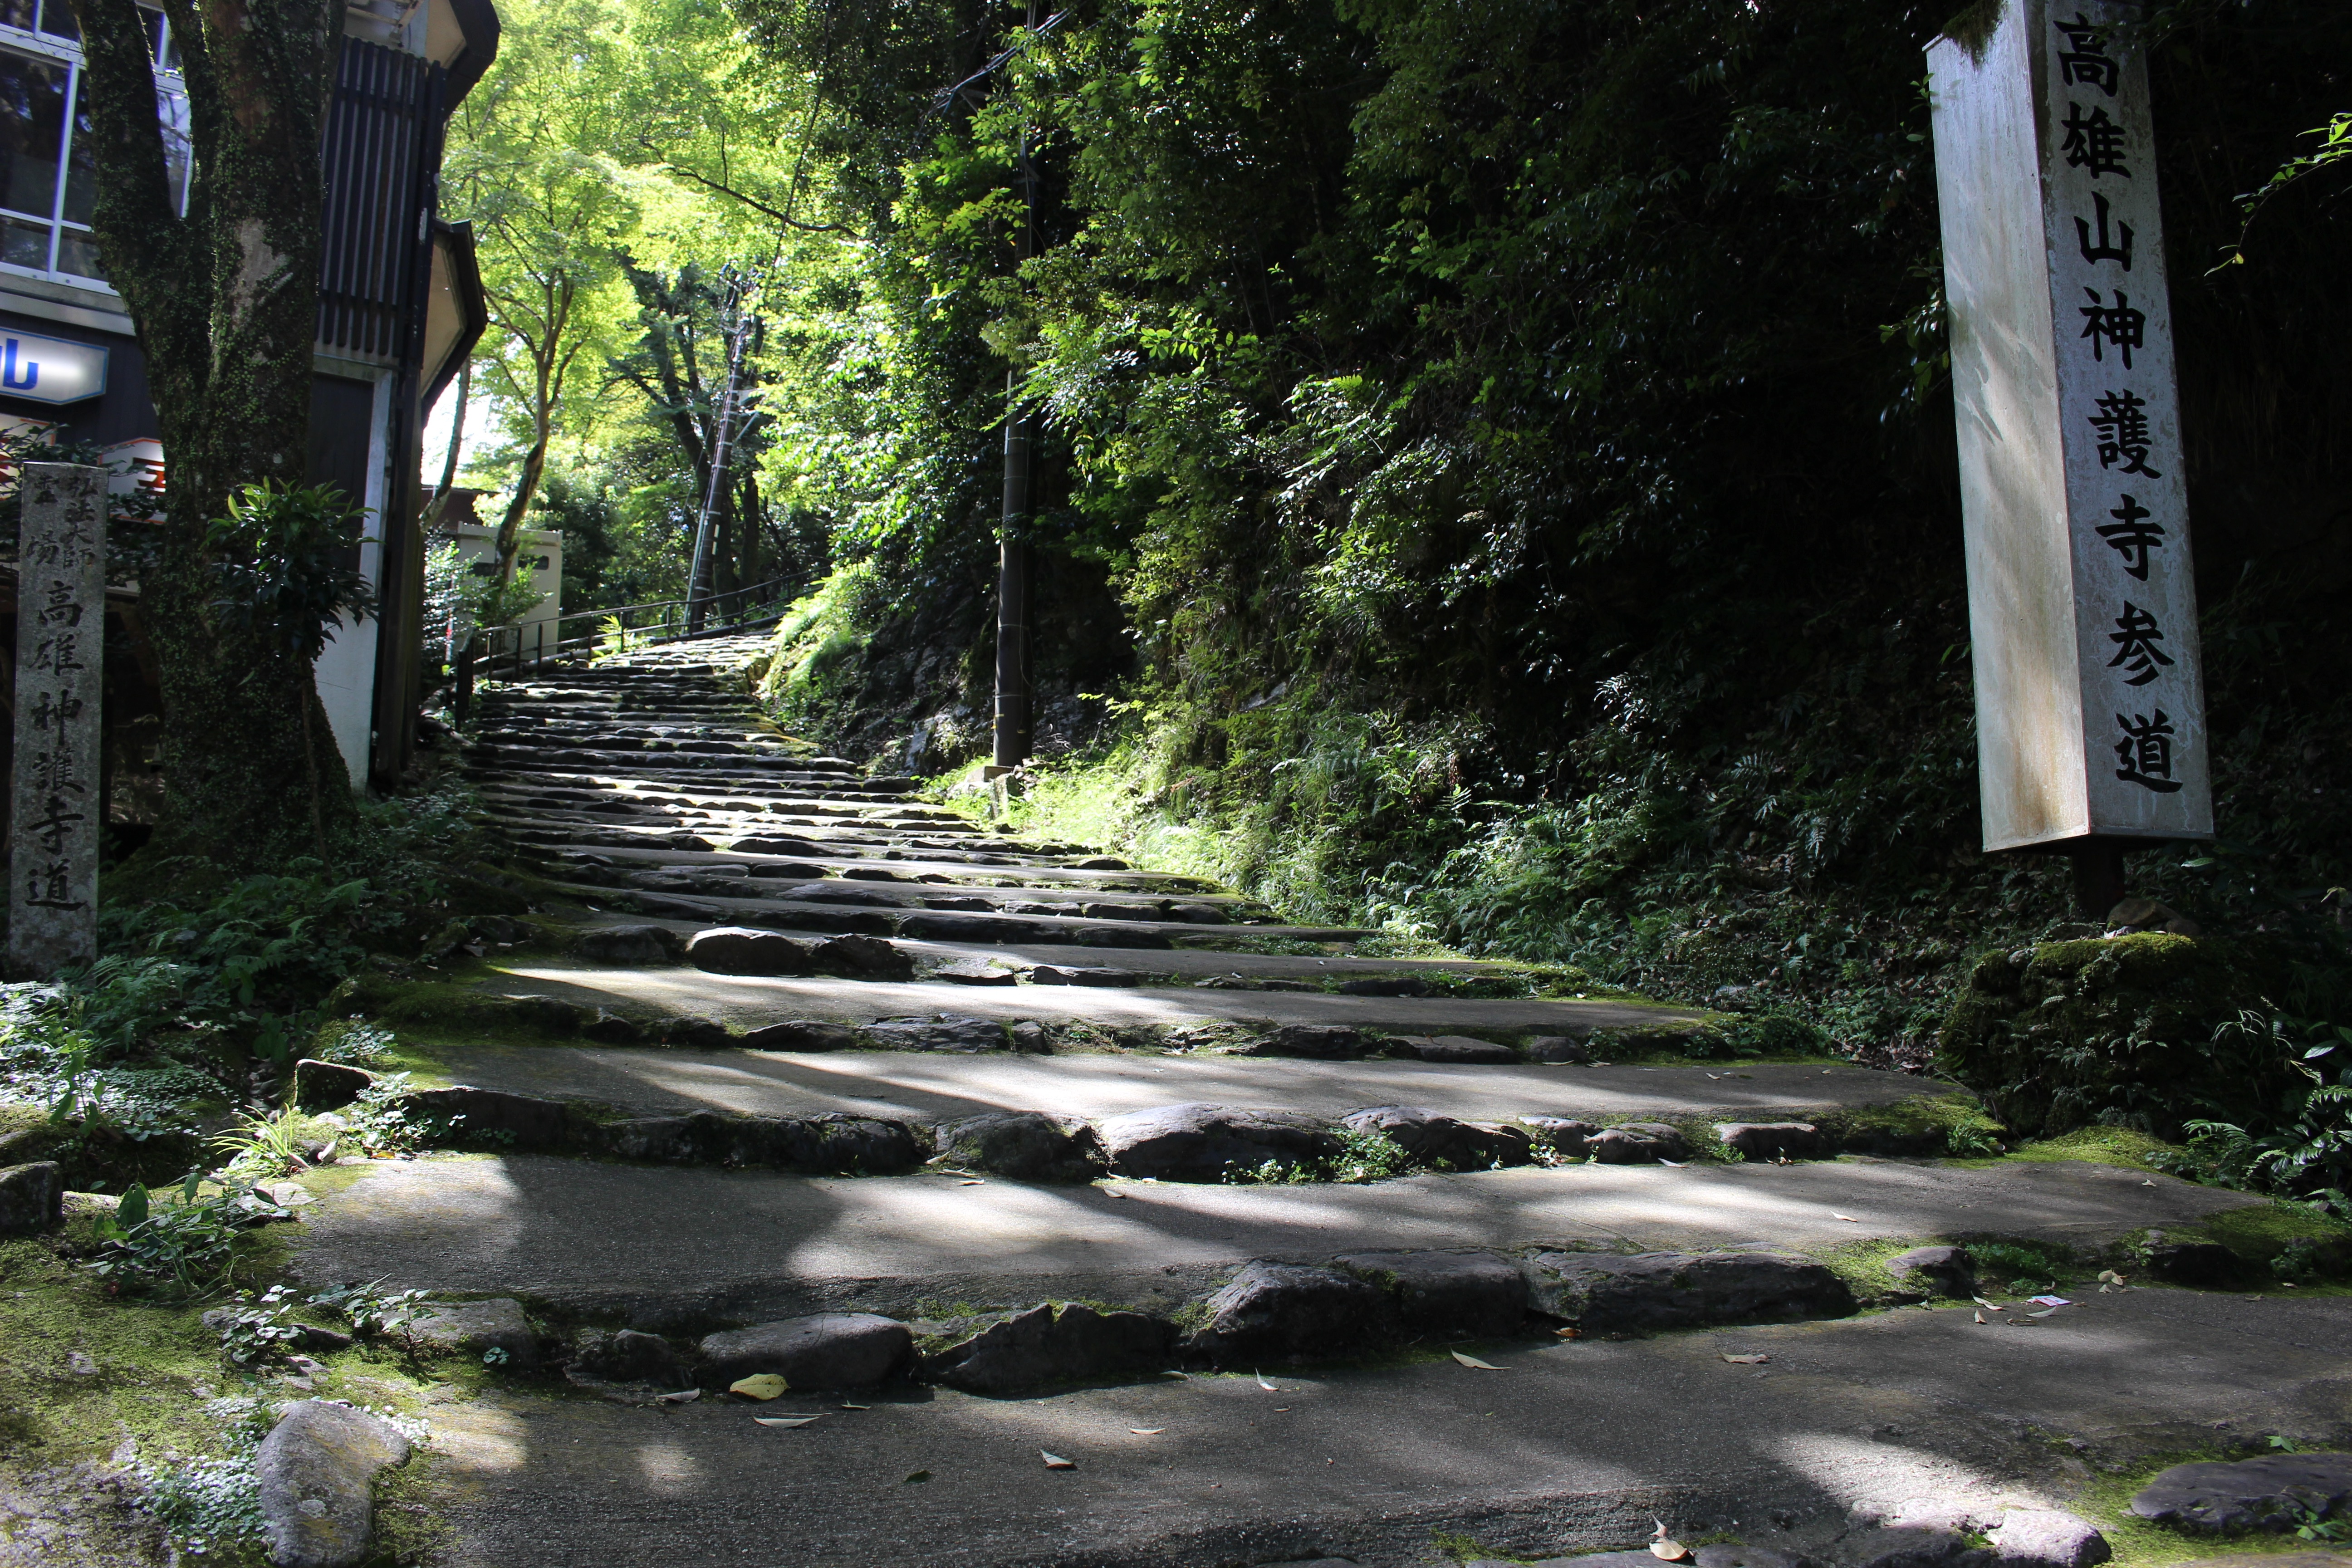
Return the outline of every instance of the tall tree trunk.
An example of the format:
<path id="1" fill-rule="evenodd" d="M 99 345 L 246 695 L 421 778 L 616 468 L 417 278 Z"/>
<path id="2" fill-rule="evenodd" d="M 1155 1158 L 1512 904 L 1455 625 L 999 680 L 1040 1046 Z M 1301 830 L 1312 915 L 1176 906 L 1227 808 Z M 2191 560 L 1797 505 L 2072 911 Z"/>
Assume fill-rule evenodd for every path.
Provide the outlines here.
<path id="1" fill-rule="evenodd" d="M 204 547 L 205 529 L 238 487 L 266 479 L 298 485 L 305 479 L 321 231 L 320 130 L 342 25 L 343 0 L 210 0 L 201 17 L 189 0 L 164 0 L 184 63 L 196 174 L 184 217 L 173 209 L 143 14 L 135 0 L 74 0 L 87 54 L 84 90 L 98 171 L 93 227 L 110 275 L 137 327 L 167 466 L 159 556 L 142 582 L 142 611 L 160 656 L 163 778 L 172 816 L 166 832 L 184 847 L 248 862 L 309 847 L 315 836 L 308 779 L 348 779 L 306 660 L 278 656 L 268 623 L 240 629 L 213 613 L 217 577 Z M 356 819 L 348 787 L 322 793 L 317 835 Z"/>
<path id="2" fill-rule="evenodd" d="M 545 336 L 532 345 L 534 381 L 532 399 L 533 439 L 526 452 L 519 481 L 504 512 L 496 542 L 500 584 L 513 580 L 521 527 L 544 475 L 551 438 L 553 416 L 572 352 L 564 343 L 575 292 L 572 283 L 565 279 L 546 287 Z"/>

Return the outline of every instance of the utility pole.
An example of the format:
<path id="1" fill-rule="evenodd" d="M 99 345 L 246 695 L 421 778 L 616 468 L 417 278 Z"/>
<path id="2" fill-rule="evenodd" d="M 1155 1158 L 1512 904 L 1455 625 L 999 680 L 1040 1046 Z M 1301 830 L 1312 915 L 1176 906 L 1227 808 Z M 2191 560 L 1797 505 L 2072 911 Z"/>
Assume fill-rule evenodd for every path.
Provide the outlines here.
<path id="1" fill-rule="evenodd" d="M 1022 532 L 1032 505 L 1031 489 L 1034 416 L 1017 400 L 1022 371 L 1017 364 L 1008 374 L 1000 559 L 992 773 L 1006 772 L 1024 764 L 1029 754 L 1032 725 L 1029 640 L 1030 552 Z M 1025 126 L 1023 132 L 1015 174 L 1024 201 L 1015 246 L 1016 266 L 1035 255 L 1037 184 Z M 1034 37 L 1037 24 L 1035 0 L 1030 0 L 1026 27 Z"/>
<path id="2" fill-rule="evenodd" d="M 720 315 L 727 343 L 727 370 L 716 413 L 716 430 L 711 457 L 711 478 L 697 515 L 688 592 L 687 631 L 697 634 L 705 628 L 715 577 L 711 534 L 715 514 L 729 476 L 731 437 L 739 408 L 739 392 L 746 349 L 756 317 L 750 301 L 761 279 L 756 274 L 747 277 L 730 271 Z"/>

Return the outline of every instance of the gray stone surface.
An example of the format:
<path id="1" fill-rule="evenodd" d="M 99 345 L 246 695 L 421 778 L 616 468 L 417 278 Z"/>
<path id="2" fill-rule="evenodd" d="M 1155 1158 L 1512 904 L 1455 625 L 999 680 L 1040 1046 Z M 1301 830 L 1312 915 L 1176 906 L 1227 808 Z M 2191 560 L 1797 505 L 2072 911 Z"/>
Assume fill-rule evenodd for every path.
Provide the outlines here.
<path id="1" fill-rule="evenodd" d="M 583 1335 L 571 1365 L 593 1376 L 617 1382 L 649 1384 L 668 1391 L 687 1387 L 692 1380 L 687 1360 L 666 1338 L 627 1329 L 616 1331 L 592 1331 Z"/>
<path id="2" fill-rule="evenodd" d="M 367 1412 L 318 1399 L 292 1405 L 263 1440 L 256 1458 L 260 1508 L 276 1568 L 351 1568 L 367 1557 L 372 1531 L 373 1485 L 381 1469 L 405 1462 L 412 1448 L 406 1437 L 389 1423 Z"/>
<path id="3" fill-rule="evenodd" d="M 1583 1043 L 1575 1037 L 1560 1035 L 1543 1035 L 1531 1037 L 1525 1044 L 1525 1055 L 1529 1061 L 1546 1064 L 1582 1063 L 1589 1059 L 1589 1052 Z"/>
<path id="4" fill-rule="evenodd" d="M 358 1068 L 304 1058 L 295 1064 L 293 1080 L 294 1102 L 308 1110 L 337 1110 L 357 1099 L 374 1080 L 374 1075 Z"/>
<path id="5" fill-rule="evenodd" d="M 1953 1297 L 1971 1295 L 1976 1286 L 1974 1266 L 1964 1247 L 1948 1245 L 1928 1245 L 1908 1249 L 1886 1259 L 1884 1267 L 1900 1286 L 1927 1294 Z"/>
<path id="6" fill-rule="evenodd" d="M 1716 1130 L 1721 1143 L 1750 1159 L 1817 1159 L 1832 1152 L 1829 1142 L 1814 1124 L 1801 1122 L 1717 1122 Z"/>
<path id="7" fill-rule="evenodd" d="M 1465 1065 L 1499 1065 L 1516 1062 L 1518 1055 L 1506 1045 L 1465 1036 L 1445 1035 L 1427 1039 L 1414 1045 L 1414 1052 L 1421 1059 L 1428 1062 Z"/>
<path id="8" fill-rule="evenodd" d="M 720 927 L 698 931 L 688 943 L 686 957 L 694 967 L 714 973 L 744 976 L 813 975 L 820 973 L 811 952 L 812 943 L 769 931 L 738 927 Z"/>
<path id="9" fill-rule="evenodd" d="M 1532 1157 L 1532 1138 L 1525 1129 L 1465 1122 L 1415 1107 L 1382 1106 L 1355 1111 L 1340 1119 L 1340 1125 L 1357 1132 L 1381 1133 L 1406 1150 L 1417 1163 L 1439 1169 L 1456 1171 L 1485 1170 L 1527 1164 Z"/>
<path id="10" fill-rule="evenodd" d="M 1642 1163 L 1661 1160 L 1687 1161 L 1690 1153 L 1686 1140 L 1678 1128 L 1661 1122 L 1628 1122 L 1607 1128 L 1588 1140 L 1587 1150 L 1590 1156 L 1605 1164 Z"/>
<path id="11" fill-rule="evenodd" d="M 1534 1307 L 1594 1332 L 1633 1332 L 1792 1318 L 1836 1318 L 1853 1311 L 1856 1304 L 1848 1288 L 1827 1267 L 1809 1258 L 1756 1250 L 1651 1254 L 1567 1253 L 1538 1250 L 1523 1261 Z"/>
<path id="12" fill-rule="evenodd" d="M 884 1049 L 966 1055 L 1004 1051 L 1009 1044 L 1005 1026 L 998 1021 L 968 1016 L 940 1014 L 925 1017 L 887 1019 L 868 1026 L 863 1031 L 866 1043 Z"/>
<path id="13" fill-rule="evenodd" d="M 583 958 L 600 963 L 635 965 L 659 965 L 677 962 L 685 945 L 670 928 L 656 923 L 601 927 L 583 934 L 577 951 Z"/>
<path id="14" fill-rule="evenodd" d="M 1994 1568 L 2090 1568 L 2111 1560 L 2114 1552 L 2100 1530 L 2074 1514 L 2059 1510 L 2011 1510 L 1991 1538 L 1996 1555 Z"/>
<path id="15" fill-rule="evenodd" d="M 2161 1176 L 2078 1163 L 2009 1163 L 1979 1170 L 1895 1163 L 1528 1167 L 1461 1175 L 1422 1175 L 1363 1185 L 1257 1186 L 1117 1179 L 1090 1185 L 1021 1187 L 917 1176 L 882 1181 L 504 1155 L 376 1163 L 286 1230 L 303 1279 L 322 1284 L 383 1278 L 387 1288 L 532 1295 L 570 1310 L 643 1328 L 767 1320 L 851 1304 L 912 1312 L 919 1300 L 1033 1302 L 1046 1297 L 1176 1303 L 1215 1273 L 1252 1258 L 1475 1246 L 1511 1249 L 1546 1239 L 1696 1252 L 1759 1239 L 1802 1248 L 1986 1230 L 2074 1247 L 2101 1248 L 2147 1226 L 2176 1226 L 2261 1199 Z M 1239 1147 L 1255 1163 L 1287 1151 Z"/>
<path id="16" fill-rule="evenodd" d="M 809 1173 L 884 1174 L 910 1169 L 929 1157 L 930 1139 L 900 1120 L 827 1113 L 806 1117 L 776 1118 L 696 1112 L 688 1116 L 626 1119 L 595 1130 L 600 1151 L 628 1159 L 659 1163 L 767 1168 Z"/>
<path id="17" fill-rule="evenodd" d="M 2249 1530 L 2284 1531 L 2300 1522 L 2304 1510 L 2326 1514 L 2352 1497 L 2352 1453 L 2274 1454 L 2238 1462 L 2203 1462 L 2178 1465 L 2159 1473 L 2131 1499 L 2130 1510 L 2137 1517 L 2184 1529 L 2221 1533 Z"/>
<path id="18" fill-rule="evenodd" d="M 699 1342 L 704 1383 L 722 1388 L 742 1378 L 760 1373 L 778 1373 L 794 1389 L 855 1388 L 873 1385 L 908 1371 L 914 1361 L 913 1333 L 900 1321 L 868 1313 L 822 1313 L 708 1335 Z"/>
<path id="19" fill-rule="evenodd" d="M 740 1037 L 740 1048 L 689 1051 L 500 1044 L 436 1047 L 435 1054 L 449 1079 L 553 1099 L 585 1099 L 650 1111 L 709 1108 L 789 1115 L 818 1110 L 886 1111 L 939 1121 L 984 1110 L 1034 1110 L 1097 1119 L 1181 1101 L 1276 1105 L 1332 1118 L 1366 1106 L 1407 1103 L 1465 1121 L 1582 1120 L 1698 1113 L 1728 1120 L 1793 1121 L 1943 1090 L 1911 1076 L 1843 1068 L 1832 1072 L 1794 1064 L 1756 1064 L 1742 1075 L 1710 1077 L 1697 1067 L 1443 1067 L 1410 1058 L 1323 1061 L 1201 1054 L 1063 1053 L 1040 1061 L 997 1050 L 961 1055 L 859 1049 L 856 1029 L 811 1017 L 785 1020 Z M 940 1002 L 1003 997 L 1003 990 L 931 987 Z M 1055 987 L 1021 987 L 1020 996 L 1048 1001 L 1081 993 Z M 815 1065 L 789 1058 L 812 1052 L 838 1053 L 838 1060 Z M 1083 994 L 1116 1001 L 1127 991 L 1086 991 Z M 653 972 L 705 979 L 696 971 Z"/>
<path id="20" fill-rule="evenodd" d="M 833 936 L 815 944 L 809 953 L 816 973 L 845 978 L 902 982 L 912 980 L 917 966 L 913 954 L 887 941 L 855 933 Z"/>
<path id="21" fill-rule="evenodd" d="M 478 1357 L 496 1350 L 505 1352 L 504 1364 L 517 1368 L 535 1367 L 541 1359 L 538 1340 L 519 1302 L 506 1298 L 436 1305 L 409 1326 L 408 1337 L 420 1347 Z"/>
<path id="22" fill-rule="evenodd" d="M 36 1234 L 62 1223 L 64 1183 L 62 1167 L 55 1162 L 42 1161 L 0 1169 L 0 1236 L 25 1236 Z"/>
<path id="23" fill-rule="evenodd" d="M 928 1380 L 973 1393 L 1005 1396 L 1030 1392 L 1055 1383 L 1153 1374 L 1167 1367 L 1175 1333 L 1170 1323 L 1133 1310 L 1102 1312 L 1084 1304 L 1046 1304 L 994 1324 L 971 1338 L 924 1360 L 923 1373 Z"/>
<path id="24" fill-rule="evenodd" d="M 1104 1120 L 1097 1128 L 1107 1157 L 1120 1173 L 1174 1182 L 1210 1183 L 1223 1181 L 1231 1169 L 1251 1169 L 1269 1160 L 1297 1163 L 1326 1158 L 1339 1152 L 1339 1142 L 1318 1120 L 1293 1112 L 1249 1110 L 1194 1102 L 1141 1110 Z"/>
<path id="25" fill-rule="evenodd" d="M 1514 1262 L 1486 1251 L 1360 1252 L 1336 1258 L 1334 1266 L 1389 1290 L 1396 1302 L 1403 1327 L 1410 1332 L 1493 1337 L 1515 1332 L 1524 1325 L 1528 1301 L 1527 1280 Z"/>
<path id="26" fill-rule="evenodd" d="M 1027 973 L 1032 983 L 1039 984 L 1108 987 L 1133 987 L 1140 985 L 1143 976 L 1132 971 L 1097 966 L 1066 966 L 1040 964 L 1033 967 Z"/>
<path id="27" fill-rule="evenodd" d="M 1098 1136 L 1087 1124 L 1032 1111 L 987 1113 L 943 1124 L 937 1132 L 940 1156 L 950 1164 L 1021 1179 L 1049 1182 L 1089 1182 L 1103 1173 L 1108 1164 Z"/>
<path id="28" fill-rule="evenodd" d="M 1288 1024 L 1276 1027 L 1249 1048 L 1250 1055 L 1326 1060 L 1345 1060 L 1361 1057 L 1370 1047 L 1362 1032 L 1344 1026 L 1312 1024 Z"/>
<path id="29" fill-rule="evenodd" d="M 109 470 L 79 465 L 26 462 L 20 471 L 14 698 L 13 780 L 5 977 L 14 981 L 56 979 L 65 967 L 96 959 L 100 820 L 100 761 L 107 612 L 105 604 Z"/>
<path id="30" fill-rule="evenodd" d="M 784 1052 L 825 1052 L 855 1049 L 859 1043 L 856 1032 L 846 1026 L 821 1021 L 790 1020 L 761 1026 L 744 1035 L 739 1043 L 743 1049 Z"/>
<path id="31" fill-rule="evenodd" d="M 1536 1143 L 1566 1158 L 1586 1158 L 1591 1152 L 1591 1141 L 1604 1130 L 1601 1124 L 1582 1120 L 1546 1116 L 1527 1116 L 1520 1119 L 1530 1133 Z"/>
<path id="32" fill-rule="evenodd" d="M 1186 1334 L 1181 1344 L 1187 1354 L 1223 1366 L 1249 1365 L 1260 1361 L 1328 1356 L 1376 1346 L 1397 1337 L 1402 1326 L 1398 1308 L 1386 1290 L 1339 1269 L 1254 1261 L 1204 1300 L 1200 1326 Z"/>
<path id="33" fill-rule="evenodd" d="M 444 1088 L 412 1090 L 399 1101 L 410 1114 L 447 1123 L 459 1142 L 488 1140 L 524 1149 L 550 1149 L 568 1146 L 574 1135 L 567 1107 L 555 1100 L 458 1084 Z"/>

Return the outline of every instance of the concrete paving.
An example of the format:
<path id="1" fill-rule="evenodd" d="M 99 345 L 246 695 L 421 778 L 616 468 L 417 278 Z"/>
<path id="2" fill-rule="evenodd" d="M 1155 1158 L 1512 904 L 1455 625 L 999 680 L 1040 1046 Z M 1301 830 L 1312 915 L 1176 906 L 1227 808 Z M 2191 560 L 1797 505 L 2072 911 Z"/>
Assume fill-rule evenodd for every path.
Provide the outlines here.
<path id="1" fill-rule="evenodd" d="M 1332 1117 L 1373 1105 L 1411 1105 L 1467 1121 L 1505 1121 L 1526 1115 L 1643 1118 L 1720 1113 L 1722 1120 L 1771 1122 L 1963 1090 L 1907 1075 L 1846 1067 L 1757 1063 L 1741 1066 L 1475 1066 L 1391 1059 L 1333 1062 L 1224 1056 L 1108 1053 L 964 1056 L 883 1051 L 822 1053 L 478 1044 L 436 1047 L 429 1053 L 449 1081 L 559 1099 L 585 1099 L 652 1113 L 704 1108 L 769 1116 L 841 1111 L 937 1121 L 995 1110 L 1037 1110 L 1093 1120 L 1170 1103 L 1198 1101 L 1300 1110 Z"/>
<path id="2" fill-rule="evenodd" d="M 1868 1238 L 1928 1238 L 1994 1233 L 2097 1248 L 2140 1226 L 2175 1226 L 2260 1199 L 2122 1169 L 2080 1163 L 2009 1163 L 1982 1170 L 1856 1158 L 1797 1165 L 1572 1166 L 1415 1177 L 1365 1185 L 1242 1186 L 1115 1180 L 1068 1188 L 940 1175 L 824 1179 L 751 1172 L 634 1166 L 536 1156 L 445 1156 L 378 1164 L 341 1194 L 312 1208 L 296 1243 L 300 1276 L 319 1283 L 384 1279 L 387 1288 L 524 1296 L 650 1328 L 699 1328 L 848 1308 L 906 1315 L 926 1298 L 1009 1306 L 1049 1298 L 1120 1300 L 1166 1311 L 1225 1269 L 1256 1257 L 1316 1261 L 1353 1249 L 1498 1247 L 1578 1240 L 1652 1249 L 1754 1244 L 1815 1249 Z"/>
<path id="3" fill-rule="evenodd" d="M 455 1490 L 451 1568 L 587 1568 L 646 1563 L 930 1568 L 1200 1568 L 1338 1558 L 1369 1568 L 1431 1568 L 1441 1531 L 1518 1559 L 1639 1544 L 1659 1520 L 1685 1539 L 1719 1532 L 1851 1563 L 1864 1521 L 1925 1497 L 1997 1517 L 2009 1506 L 2077 1506 L 2097 1467 L 2271 1432 L 2321 1445 L 2341 1441 L 2352 1371 L 2352 1302 L 2137 1289 L 2089 1300 L 2033 1329 L 1979 1328 L 1967 1310 L 1904 1310 L 1840 1322 L 1704 1331 L 1641 1342 L 1480 1346 L 1502 1372 L 1469 1371 L 1448 1360 L 1372 1371 L 1264 1370 L 1270 1390 L 1247 1373 L 997 1402 L 940 1390 L 859 1397 L 863 1411 L 790 1394 L 768 1407 L 714 1399 L 655 1410 L 515 1393 L 432 1409 L 435 1453 Z M 789 1431 L 753 1424 L 786 1409 L 823 1418 Z M 1724 1353 L 1767 1353 L 1765 1365 L 1727 1364 Z M 1041 1450 L 1071 1458 L 1073 1469 L 1047 1471 Z"/>
<path id="4" fill-rule="evenodd" d="M 987 986 L 919 981 L 901 984 L 814 977 L 750 977 L 712 974 L 687 966 L 627 969 L 546 960 L 504 964 L 481 988 L 499 994 L 542 994 L 622 1010 L 702 1016 L 751 1027 L 790 1018 L 852 1022 L 943 1012 L 1003 1020 L 1180 1027 L 1205 1023 L 1325 1024 L 1412 1034 L 1587 1035 L 1597 1029 L 1650 1028 L 1692 1023 L 1703 1015 L 1635 1002 L 1349 996 L 1322 993 L 1045 985 Z M 1077 963 L 1145 970 L 1167 954 L 1083 949 Z M 972 957 L 991 957 L 1004 950 L 964 948 Z"/>

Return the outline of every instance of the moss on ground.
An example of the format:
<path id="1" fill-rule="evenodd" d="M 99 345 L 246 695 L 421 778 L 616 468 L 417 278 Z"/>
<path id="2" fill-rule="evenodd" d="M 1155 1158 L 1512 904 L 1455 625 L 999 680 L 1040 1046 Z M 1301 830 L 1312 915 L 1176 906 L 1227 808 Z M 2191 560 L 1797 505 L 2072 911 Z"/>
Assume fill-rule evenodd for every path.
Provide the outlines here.
<path id="1" fill-rule="evenodd" d="M 2295 1083 L 2288 1063 L 2255 1056 L 2221 1060 L 2213 1044 L 2217 1028 L 2261 1002 L 2275 975 L 2258 950 L 2226 940 L 2148 932 L 2116 938 L 2058 942 L 1984 956 L 1948 1010 L 1937 1047 L 1939 1068 L 1983 1092 L 2011 1127 L 2026 1136 L 2059 1134 L 2089 1122 L 2117 1122 L 2165 1136 L 2177 1133 L 2183 1120 L 2201 1115 L 2249 1124 L 2260 1121 Z"/>
<path id="2" fill-rule="evenodd" d="M 2041 1163 L 2084 1162 L 2138 1169 L 2151 1168 L 2155 1163 L 2148 1156 L 2178 1152 L 2177 1147 L 2144 1132 L 2123 1127 L 2095 1126 L 2078 1129 L 2059 1137 L 2025 1142 L 2011 1152 L 2010 1159 Z"/>
<path id="3" fill-rule="evenodd" d="M 1844 1152 L 1888 1155 L 1989 1154 L 1999 1147 L 1997 1141 L 2005 1131 L 1973 1096 L 1958 1089 L 1916 1093 L 1886 1104 L 1837 1109 L 1819 1114 L 1814 1122 Z"/>
<path id="4" fill-rule="evenodd" d="M 2129 1510 L 2130 1499 L 2158 1473 L 2177 1464 L 2215 1460 L 2238 1460 L 2269 1452 L 2263 1440 L 2268 1434 L 2253 1434 L 2236 1442 L 2140 1458 L 2112 1473 L 2099 1475 L 2067 1506 L 2099 1528 L 2114 1552 L 2111 1568 L 2168 1568 L 2219 1557 L 2342 1550 L 2300 1539 L 2293 1534 L 2242 1533 L 2217 1535 L 2182 1531 L 2137 1518 Z"/>

